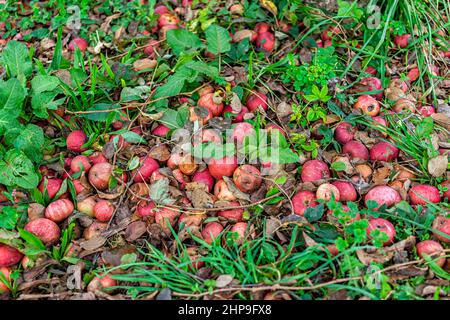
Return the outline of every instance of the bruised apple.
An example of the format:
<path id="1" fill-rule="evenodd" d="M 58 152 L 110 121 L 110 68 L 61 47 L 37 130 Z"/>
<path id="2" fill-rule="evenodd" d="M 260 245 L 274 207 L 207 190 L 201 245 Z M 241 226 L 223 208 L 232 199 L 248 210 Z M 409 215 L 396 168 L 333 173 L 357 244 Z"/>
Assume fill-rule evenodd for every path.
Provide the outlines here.
<path id="1" fill-rule="evenodd" d="M 363 143 L 359 141 L 354 140 L 346 143 L 343 147 L 342 152 L 349 155 L 351 159 L 364 160 L 368 160 L 369 158 L 369 151 Z"/>
<path id="2" fill-rule="evenodd" d="M 424 258 L 424 254 L 425 254 L 435 259 L 441 256 L 445 256 L 444 248 L 441 245 L 441 244 L 433 240 L 426 240 L 416 244 L 416 247 L 417 253 L 420 258 Z M 438 266 L 442 267 L 445 263 L 446 261 L 445 257 L 435 260 L 435 262 Z"/>
<path id="3" fill-rule="evenodd" d="M 29 222 L 25 225 L 24 229 L 29 232 L 30 232 L 40 239 L 44 244 L 52 244 L 56 243 L 59 239 L 60 235 L 60 229 L 56 223 L 46 218 L 40 218 Z"/>
<path id="4" fill-rule="evenodd" d="M 23 257 L 22 253 L 16 249 L 10 246 L 0 243 L 0 267 L 9 267 L 14 265 L 20 262 Z"/>
<path id="5" fill-rule="evenodd" d="M 433 231 L 434 236 L 439 240 L 446 243 L 450 243 L 450 218 L 448 218 L 441 216 L 437 216 L 433 222 L 432 228 L 436 230 L 437 231 Z"/>
<path id="6" fill-rule="evenodd" d="M 376 143 L 371 149 L 370 152 L 370 159 L 373 161 L 383 161 L 388 162 L 394 160 L 398 157 L 399 153 L 399 149 L 391 144 L 387 142 L 383 141 Z"/>
<path id="7" fill-rule="evenodd" d="M 223 226 L 220 223 L 216 222 L 208 222 L 204 227 L 201 233 L 203 239 L 206 243 L 211 244 L 215 239 L 219 237 L 219 236 L 223 230 Z"/>
<path id="8" fill-rule="evenodd" d="M 385 233 L 388 237 L 388 240 L 383 243 L 383 245 L 388 245 L 393 243 L 396 232 L 395 228 L 392 223 L 385 219 L 381 218 L 374 218 L 369 220 L 369 225 L 366 231 L 369 237 L 373 230 L 377 229 L 381 232 Z"/>
<path id="9" fill-rule="evenodd" d="M 369 95 L 362 95 L 357 98 L 357 102 L 354 104 L 354 108 L 372 117 L 377 116 L 380 110 L 380 106 L 378 101 L 373 97 Z"/>
<path id="10" fill-rule="evenodd" d="M 356 127 L 352 126 L 351 124 L 346 122 L 341 122 L 336 128 L 334 132 L 334 134 L 335 140 L 342 144 L 352 141 L 357 130 Z"/>
<path id="11" fill-rule="evenodd" d="M 227 183 L 222 179 L 217 181 L 214 187 L 214 194 L 217 198 L 219 200 L 228 201 L 232 201 L 236 200 L 236 198 L 233 193 L 229 190 Z"/>
<path id="12" fill-rule="evenodd" d="M 113 167 L 112 165 L 106 162 L 107 163 L 99 163 L 92 166 L 89 172 L 88 179 L 91 185 L 95 187 L 96 189 L 100 190 L 104 190 L 108 188 L 109 182 L 110 179 L 112 175 Z"/>
<path id="13" fill-rule="evenodd" d="M 303 182 L 311 182 L 323 179 L 327 179 L 330 178 L 330 174 L 329 169 L 326 163 L 320 160 L 309 160 L 304 163 L 302 169 L 301 174 L 301 178 Z"/>
<path id="14" fill-rule="evenodd" d="M 353 202 L 357 200 L 358 195 L 356 190 L 352 183 L 347 181 L 335 181 L 331 183 L 331 184 L 337 188 L 339 190 L 340 200 L 344 202 L 349 201 Z"/>
<path id="15" fill-rule="evenodd" d="M 376 186 L 369 190 L 369 191 L 366 195 L 364 200 L 367 205 L 368 200 L 372 200 L 374 201 L 380 206 L 384 204 L 388 207 L 390 207 L 401 201 L 402 199 L 399 193 L 394 189 L 388 186 Z"/>
<path id="16" fill-rule="evenodd" d="M 53 199 L 56 195 L 60 189 L 63 182 L 61 179 L 57 178 L 52 178 L 48 179 L 43 179 L 39 185 L 38 188 L 41 193 L 44 194 L 44 186 L 46 182 L 45 192 L 46 191 L 50 199 Z"/>
<path id="17" fill-rule="evenodd" d="M 224 175 L 228 177 L 232 176 L 234 172 L 238 165 L 237 164 L 237 158 L 234 156 L 226 156 L 220 159 L 215 159 L 213 158 L 209 161 L 208 165 L 208 169 L 211 175 L 216 179 L 222 179 Z"/>
<path id="18" fill-rule="evenodd" d="M 439 203 L 440 201 L 440 194 L 438 188 L 434 187 L 434 186 L 422 184 L 423 185 L 416 185 L 412 187 L 411 188 L 408 193 L 410 200 L 411 204 L 416 205 L 425 205 L 430 202 L 433 203 Z"/>
<path id="19" fill-rule="evenodd" d="M 233 176 L 233 180 L 239 190 L 246 193 L 250 193 L 256 190 L 260 187 L 262 183 L 261 172 L 255 167 L 251 165 L 242 165 L 235 170 Z"/>
<path id="20" fill-rule="evenodd" d="M 141 160 L 141 166 L 137 169 L 133 170 L 132 175 L 133 177 L 134 175 L 133 181 L 138 183 L 141 182 L 149 182 L 150 180 L 151 174 L 155 171 L 160 167 L 158 162 L 154 159 L 150 157 L 142 157 Z"/>
<path id="21" fill-rule="evenodd" d="M 79 201 L 77 201 L 77 210 L 91 217 L 93 217 L 95 216 L 94 212 L 94 208 L 97 202 L 95 196 L 91 196 Z"/>
<path id="22" fill-rule="evenodd" d="M 264 110 L 266 111 L 268 107 L 267 100 L 267 96 L 264 94 L 260 92 L 254 91 L 253 90 L 247 99 L 246 105 L 248 109 L 250 112 L 254 112 L 256 110 L 260 107 Z"/>
<path id="23" fill-rule="evenodd" d="M 292 199 L 294 213 L 302 216 L 308 207 L 314 207 L 318 205 L 319 203 L 315 200 L 317 200 L 316 196 L 313 192 L 305 190 L 306 191 L 299 191 Z"/>
<path id="24" fill-rule="evenodd" d="M 201 107 L 208 109 L 212 114 L 215 117 L 220 116 L 222 113 L 224 106 L 223 102 L 217 103 L 214 101 L 215 93 L 208 93 L 202 96 L 201 96 L 197 103 L 198 106 Z"/>
<path id="25" fill-rule="evenodd" d="M 97 220 L 101 222 L 108 222 L 111 218 L 113 215 L 115 208 L 113 204 L 109 201 L 105 200 L 100 200 L 95 204 L 94 209 L 94 213 Z"/>
<path id="26" fill-rule="evenodd" d="M 45 218 L 46 218 L 53 221 L 57 223 L 61 222 L 67 218 L 72 214 L 74 210 L 74 206 L 72 202 L 70 200 L 66 199 L 60 199 L 53 202 L 48 205 L 45 211 Z"/>
<path id="27" fill-rule="evenodd" d="M 335 201 L 340 201 L 340 194 L 339 189 L 335 186 L 329 183 L 325 183 L 320 185 L 316 191 L 316 198 L 319 199 L 326 201 L 330 201 L 334 196 Z"/>
<path id="28" fill-rule="evenodd" d="M 78 155 L 72 159 L 70 166 L 71 169 L 73 173 L 81 171 L 86 172 L 90 171 L 91 165 L 90 161 L 88 157 L 83 155 Z"/>
<path id="29" fill-rule="evenodd" d="M 218 212 L 217 216 L 221 217 L 227 220 L 237 222 L 242 221 L 243 214 L 244 210 L 241 208 L 237 208 L 233 209 L 229 209 L 221 211 Z M 230 202 L 230 204 L 226 207 L 238 207 L 241 205 L 237 202 L 233 201 L 234 202 Z"/>
<path id="30" fill-rule="evenodd" d="M 85 133 L 81 130 L 77 130 L 72 132 L 67 136 L 66 141 L 66 145 L 68 149 L 72 151 L 78 153 L 84 151 L 88 149 L 82 147 L 87 141 L 87 137 Z"/>
<path id="31" fill-rule="evenodd" d="M 214 180 L 209 171 L 205 169 L 206 170 L 196 172 L 192 177 L 192 180 L 193 182 L 202 183 L 208 187 L 208 191 L 211 191 L 213 188 L 214 184 Z"/>
<path id="32" fill-rule="evenodd" d="M 75 51 L 75 48 L 78 47 L 81 52 L 82 50 L 82 52 L 86 50 L 88 46 L 88 42 L 85 39 L 81 38 L 77 37 L 79 38 L 75 38 L 69 43 L 68 48 L 69 51 Z"/>

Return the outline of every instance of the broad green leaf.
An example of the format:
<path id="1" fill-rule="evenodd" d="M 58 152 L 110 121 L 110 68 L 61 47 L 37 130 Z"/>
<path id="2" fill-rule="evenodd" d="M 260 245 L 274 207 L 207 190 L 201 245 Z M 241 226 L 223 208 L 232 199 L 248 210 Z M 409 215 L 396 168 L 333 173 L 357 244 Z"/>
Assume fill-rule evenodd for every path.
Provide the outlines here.
<path id="1" fill-rule="evenodd" d="M 170 109 L 166 109 L 163 114 L 163 116 L 159 119 L 159 123 L 160 122 L 171 129 L 179 128 L 180 127 L 178 121 L 178 113 L 176 110 Z"/>
<path id="2" fill-rule="evenodd" d="M 1 209 L 0 216 L 0 228 L 3 228 L 9 230 L 14 230 L 16 226 L 19 216 L 19 212 L 14 207 L 10 206 L 6 206 Z"/>
<path id="3" fill-rule="evenodd" d="M 31 75 L 32 71 L 32 63 L 28 54 L 28 49 L 24 43 L 12 40 L 14 41 L 9 41 L 7 47 L 3 50 L 1 59 L 2 63 L 8 71 L 9 75 L 12 77 L 16 77 L 24 87 L 26 82 L 26 78 Z"/>
<path id="4" fill-rule="evenodd" d="M 346 167 L 345 163 L 340 161 L 336 161 L 331 164 L 331 169 L 332 169 L 336 171 L 343 171 L 347 168 Z"/>
<path id="5" fill-rule="evenodd" d="M 58 93 L 56 92 L 42 92 L 32 96 L 31 104 L 33 109 L 33 113 L 38 117 L 44 119 L 48 118 L 48 114 L 47 109 L 55 110 L 64 102 L 65 98 L 61 98 L 56 100 L 54 100 Z"/>
<path id="6" fill-rule="evenodd" d="M 202 42 L 195 34 L 184 29 L 172 29 L 167 31 L 166 36 L 167 42 L 172 49 L 175 54 L 178 55 L 184 52 L 188 51 L 192 49 L 198 49 L 202 47 Z"/>
<path id="7" fill-rule="evenodd" d="M 193 61 L 186 63 L 183 67 L 197 72 L 201 74 L 207 75 L 208 77 L 213 78 L 219 76 L 219 72 L 217 67 L 211 66 L 206 63 L 202 61 Z"/>
<path id="8" fill-rule="evenodd" d="M 36 75 L 31 81 L 31 85 L 34 93 L 39 93 L 47 91 L 52 91 L 57 88 L 60 83 L 60 82 L 59 78 L 55 76 L 41 75 Z"/>
<path id="9" fill-rule="evenodd" d="M 20 124 L 14 114 L 8 110 L 4 109 L 0 110 L 0 134 L 4 134 L 7 129 L 11 128 L 19 128 Z"/>
<path id="10" fill-rule="evenodd" d="M 155 99 L 165 97 L 171 97 L 177 95 L 181 92 L 186 80 L 185 76 L 181 74 L 175 73 L 175 74 L 168 78 L 167 82 L 163 85 L 159 87 L 156 89 L 154 97 Z"/>
<path id="11" fill-rule="evenodd" d="M 230 51 L 231 47 L 230 40 L 231 42 L 231 38 L 227 30 L 217 25 L 211 25 L 205 32 L 207 44 L 207 50 L 213 54 L 218 54 Z"/>
<path id="12" fill-rule="evenodd" d="M 137 86 L 137 87 L 130 88 L 132 87 L 126 87 L 122 89 L 121 94 L 121 101 L 124 102 L 136 101 L 137 100 L 145 99 L 151 91 L 151 88 L 148 86 Z"/>
<path id="13" fill-rule="evenodd" d="M 17 186 L 26 189 L 31 189 L 36 188 L 39 182 L 39 178 L 35 171 L 32 163 L 30 159 L 28 159 L 24 153 L 20 151 L 15 149 L 11 149 L 5 154 L 3 159 L 0 162 L 0 183 L 6 186 Z"/>
<path id="14" fill-rule="evenodd" d="M 7 110 L 8 113 L 16 118 L 20 113 L 26 96 L 26 91 L 24 88 L 16 78 L 12 78 L 6 81 L 0 81 L 0 109 Z"/>
<path id="15" fill-rule="evenodd" d="M 44 144 L 44 134 L 42 128 L 33 124 L 29 124 L 20 131 L 20 133 L 14 141 L 13 144 L 16 149 L 23 151 L 26 156 L 35 163 L 39 163 L 42 159 L 42 151 Z"/>
<path id="16" fill-rule="evenodd" d="M 143 137 L 136 133 L 132 131 L 128 131 L 121 134 L 119 135 L 122 136 L 125 141 L 132 143 L 138 143 L 147 144 L 147 142 Z"/>

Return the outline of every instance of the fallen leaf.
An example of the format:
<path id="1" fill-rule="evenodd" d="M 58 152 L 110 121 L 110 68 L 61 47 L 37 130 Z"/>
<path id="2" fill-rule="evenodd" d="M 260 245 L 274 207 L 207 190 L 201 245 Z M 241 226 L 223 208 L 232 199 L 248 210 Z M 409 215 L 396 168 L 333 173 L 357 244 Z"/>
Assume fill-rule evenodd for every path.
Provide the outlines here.
<path id="1" fill-rule="evenodd" d="M 169 149 L 167 145 L 165 144 L 162 144 L 152 147 L 148 153 L 148 156 L 159 161 L 164 162 L 168 160 L 170 158 L 171 154 Z"/>
<path id="2" fill-rule="evenodd" d="M 273 14 L 275 16 L 277 15 L 278 11 L 277 7 L 276 6 L 272 1 L 268 0 L 260 0 L 260 3 L 261 7 L 267 10 Z"/>
<path id="3" fill-rule="evenodd" d="M 445 128 L 450 130 L 450 118 L 447 114 L 441 113 L 435 113 L 430 116 L 436 121 L 436 122 L 442 126 L 446 127 Z"/>
<path id="4" fill-rule="evenodd" d="M 430 159 L 428 163 L 428 170 L 430 174 L 434 177 L 439 177 L 445 174 L 447 170 L 448 164 L 448 156 L 446 155 L 440 155 Z"/>
<path id="5" fill-rule="evenodd" d="M 80 246 L 85 250 L 94 250 L 98 248 L 99 248 L 105 244 L 107 239 L 105 237 L 97 235 L 97 236 L 94 237 L 88 240 L 80 242 Z"/>
<path id="6" fill-rule="evenodd" d="M 147 230 L 147 226 L 145 222 L 143 221 L 135 221 L 128 225 L 128 226 L 125 232 L 125 239 L 130 242 L 134 241 L 138 239 L 143 235 L 145 234 Z"/>
<path id="7" fill-rule="evenodd" d="M 186 195 L 191 202 L 194 208 L 212 208 L 214 204 L 214 201 L 211 194 L 208 193 L 208 187 L 202 183 L 193 182 L 186 184 Z"/>
<path id="8" fill-rule="evenodd" d="M 148 69 L 154 69 L 156 66 L 158 61 L 147 58 L 145 58 L 136 61 L 133 63 L 133 67 L 135 71 L 140 71 Z"/>
<path id="9" fill-rule="evenodd" d="M 236 32 L 235 33 L 233 37 L 233 41 L 235 42 L 239 42 L 247 38 L 250 40 L 255 32 L 252 30 L 244 29 L 246 30 L 240 30 Z"/>
<path id="10" fill-rule="evenodd" d="M 241 100 L 240 100 L 238 95 L 237 95 L 234 91 L 231 99 L 230 104 L 230 105 L 232 108 L 233 112 L 237 114 L 241 112 L 242 108 L 242 104 Z"/>
<path id="11" fill-rule="evenodd" d="M 226 274 L 224 275 L 220 275 L 216 280 L 216 287 L 219 288 L 223 288 L 230 284 L 233 280 L 234 279 L 232 275 Z"/>

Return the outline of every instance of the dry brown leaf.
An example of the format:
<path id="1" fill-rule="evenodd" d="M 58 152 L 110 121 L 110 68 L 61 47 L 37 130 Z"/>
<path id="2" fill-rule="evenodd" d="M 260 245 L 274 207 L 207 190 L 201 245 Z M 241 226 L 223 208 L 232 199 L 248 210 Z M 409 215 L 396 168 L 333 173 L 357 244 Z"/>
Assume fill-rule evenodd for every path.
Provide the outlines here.
<path id="1" fill-rule="evenodd" d="M 230 284 L 233 280 L 234 279 L 232 275 L 224 274 L 226 275 L 220 275 L 216 280 L 216 287 L 219 288 L 223 288 Z"/>
<path id="2" fill-rule="evenodd" d="M 130 242 L 134 241 L 138 239 L 143 235 L 145 234 L 147 230 L 147 226 L 145 222 L 143 221 L 135 221 L 128 225 L 128 226 L 125 232 L 125 239 Z"/>
<path id="3" fill-rule="evenodd" d="M 280 220 L 273 217 L 270 218 L 266 220 L 265 234 L 266 236 L 271 238 L 274 234 L 277 229 L 281 226 L 281 222 Z"/>
<path id="4" fill-rule="evenodd" d="M 428 170 L 430 174 L 434 177 L 439 177 L 445 174 L 447 170 L 448 164 L 448 156 L 446 155 L 440 155 L 430 159 L 428 163 Z"/>
<path id="5" fill-rule="evenodd" d="M 374 184 L 384 184 L 387 182 L 387 178 L 389 177 L 390 172 L 389 168 L 385 167 L 381 167 L 381 168 L 376 169 L 373 174 L 372 177 Z"/>
<path id="6" fill-rule="evenodd" d="M 186 184 L 186 195 L 191 202 L 194 208 L 212 208 L 214 205 L 214 200 L 211 194 L 207 193 L 208 188 L 205 184 L 201 183 L 194 182 Z"/>
<path id="7" fill-rule="evenodd" d="M 171 154 L 169 149 L 167 145 L 165 144 L 161 144 L 163 145 L 157 145 L 150 149 L 149 153 L 148 151 L 148 156 L 159 161 L 163 162 L 167 161 L 170 157 Z"/>
<path id="8" fill-rule="evenodd" d="M 156 66 L 158 61 L 147 58 L 145 58 L 136 61 L 133 63 L 133 67 L 135 71 L 140 71 L 148 69 L 154 69 Z"/>
<path id="9" fill-rule="evenodd" d="M 255 32 L 252 30 L 244 29 L 246 30 L 240 30 L 235 33 L 233 37 L 233 41 L 235 42 L 239 42 L 247 38 L 249 39 L 252 38 L 252 37 Z"/>
<path id="10" fill-rule="evenodd" d="M 85 250 L 91 251 L 99 248 L 105 244 L 107 239 L 105 237 L 98 235 L 88 240 L 80 242 L 80 246 Z"/>
<path id="11" fill-rule="evenodd" d="M 282 118 L 288 116 L 293 113 L 292 106 L 287 103 L 288 102 L 282 101 L 276 106 L 276 110 L 279 117 Z"/>
<path id="12" fill-rule="evenodd" d="M 230 105 L 232 108 L 233 112 L 237 114 L 241 112 L 242 110 L 242 104 L 241 100 L 240 100 L 238 95 L 237 95 L 234 91 L 231 99 L 230 104 Z"/>
<path id="13" fill-rule="evenodd" d="M 435 113 L 430 116 L 436 121 L 436 122 L 447 129 L 449 129 L 450 131 L 450 117 L 443 113 Z"/>

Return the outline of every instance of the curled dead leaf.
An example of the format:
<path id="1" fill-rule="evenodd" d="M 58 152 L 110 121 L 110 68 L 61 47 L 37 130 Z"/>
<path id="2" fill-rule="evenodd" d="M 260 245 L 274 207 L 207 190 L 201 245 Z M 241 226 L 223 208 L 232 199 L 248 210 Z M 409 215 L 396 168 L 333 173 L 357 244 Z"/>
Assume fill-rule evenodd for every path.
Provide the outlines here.
<path id="1" fill-rule="evenodd" d="M 156 66 L 158 61 L 147 58 L 145 58 L 136 61 L 133 63 L 133 67 L 135 71 L 140 71 L 148 69 L 154 69 Z"/>
<path id="2" fill-rule="evenodd" d="M 250 40 L 255 32 L 252 30 L 244 29 L 246 30 L 240 30 L 235 33 L 233 37 L 233 41 L 235 42 L 239 42 L 247 38 Z"/>

